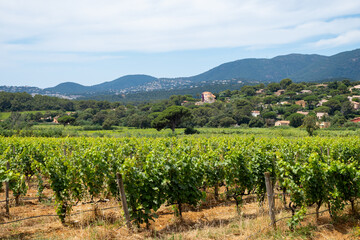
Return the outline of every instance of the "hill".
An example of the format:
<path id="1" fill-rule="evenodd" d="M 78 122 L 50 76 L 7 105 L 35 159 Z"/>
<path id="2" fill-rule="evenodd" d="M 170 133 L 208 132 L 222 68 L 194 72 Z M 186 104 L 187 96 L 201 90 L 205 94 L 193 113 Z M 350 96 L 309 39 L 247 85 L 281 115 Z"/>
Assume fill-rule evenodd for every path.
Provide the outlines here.
<path id="1" fill-rule="evenodd" d="M 279 81 L 285 78 L 290 78 L 294 81 L 299 82 L 303 81 L 307 82 L 312 81 L 320 81 L 326 79 L 343 78 L 347 78 L 356 80 L 360 80 L 360 49 L 344 52 L 328 57 L 327 56 L 315 55 L 293 54 L 275 57 L 271 59 L 245 59 L 227 63 L 221 65 L 201 74 L 188 78 L 194 82 L 225 79 L 240 78 L 251 80 L 264 81 Z"/>
<path id="2" fill-rule="evenodd" d="M 278 82 L 285 78 L 289 78 L 296 82 L 316 82 L 347 78 L 351 80 L 360 80 L 360 48 L 352 51 L 344 52 L 331 56 L 325 56 L 313 54 L 291 54 L 282 56 L 278 56 L 270 59 L 254 59 L 256 58 L 238 60 L 222 64 L 203 73 L 190 77 L 168 78 L 158 78 L 147 75 L 127 75 L 111 81 L 91 86 L 85 86 L 72 82 L 63 83 L 51 88 L 47 88 L 42 91 L 38 89 L 28 89 L 35 93 L 54 95 L 58 94 L 67 95 L 81 95 L 81 97 L 91 98 L 100 95 L 118 94 L 125 95 L 148 92 L 156 92 L 162 91 L 171 92 L 181 90 L 186 90 L 194 92 L 194 89 L 200 90 L 206 85 L 211 87 L 207 90 L 216 92 L 221 84 L 224 89 L 230 80 L 232 82 L 228 88 L 234 87 L 236 82 L 247 82 L 247 84 L 262 82 L 264 83 L 273 82 Z M 24 90 L 24 87 L 20 88 L 16 88 L 3 86 L 0 90 L 10 91 Z M 155 94 L 160 98 L 166 94 Z"/>
<path id="3" fill-rule="evenodd" d="M 76 94 L 93 93 L 91 94 L 106 92 L 115 92 L 126 89 L 141 86 L 157 80 L 157 78 L 151 76 L 145 75 L 128 75 L 121 77 L 111 81 L 91 86 L 85 86 L 72 82 L 62 83 L 54 87 L 50 88 L 46 88 L 43 90 L 54 93 L 67 94 Z"/>
<path id="4" fill-rule="evenodd" d="M 50 88 L 45 88 L 44 90 L 46 91 L 58 93 L 65 94 L 74 94 L 81 93 L 85 92 L 90 91 L 91 87 L 84 86 L 80 84 L 72 82 L 64 82 L 66 83 L 62 83 L 54 87 Z"/>
<path id="5" fill-rule="evenodd" d="M 310 65 L 325 61 L 327 57 L 316 55 L 291 54 L 284 56 L 280 56 L 270 59 L 248 59 L 238 60 L 233 62 L 225 63 L 208 71 L 190 78 L 191 80 L 196 82 L 203 81 L 238 78 L 242 78 L 250 80 L 265 81 L 279 81 L 282 79 L 296 76 L 302 70 Z M 298 79 L 292 79 L 296 81 Z"/>
<path id="6" fill-rule="evenodd" d="M 157 78 L 151 76 L 145 75 L 128 75 L 121 77 L 112 81 L 106 82 L 96 85 L 92 86 L 93 91 L 105 91 L 114 90 L 112 91 L 119 90 L 134 87 L 152 82 L 158 80 Z"/>

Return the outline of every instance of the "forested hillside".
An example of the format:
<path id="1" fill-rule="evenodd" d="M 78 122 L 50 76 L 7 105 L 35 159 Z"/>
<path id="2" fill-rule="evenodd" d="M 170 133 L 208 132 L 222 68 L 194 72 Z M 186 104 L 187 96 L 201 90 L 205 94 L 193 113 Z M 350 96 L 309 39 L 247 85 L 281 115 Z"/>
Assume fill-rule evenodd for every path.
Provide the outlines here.
<path id="1" fill-rule="evenodd" d="M 177 106 L 187 110 L 191 113 L 187 120 L 179 122 L 175 127 L 270 127 L 280 125 L 284 125 L 297 128 L 302 126 L 309 121 L 317 124 L 312 131 L 319 127 L 346 127 L 357 128 L 359 124 L 349 121 L 360 116 L 360 97 L 359 82 L 350 82 L 349 80 L 337 81 L 319 84 L 313 83 L 295 83 L 289 79 L 283 79 L 280 83 L 260 84 L 251 86 L 246 85 L 237 90 L 227 90 L 214 93 L 214 99 L 208 102 L 199 96 L 185 95 L 173 95 L 165 100 L 130 103 L 89 100 L 68 100 L 52 97 L 37 95 L 33 97 L 25 93 L 12 93 L 0 92 L 0 106 L 1 112 L 13 112 L 0 123 L 1 128 L 6 130 L 21 128 L 44 122 L 52 122 L 56 124 L 83 126 L 93 126 L 97 129 L 110 129 L 115 126 L 121 126 L 141 128 L 152 128 L 159 117 L 163 116 L 163 112 L 173 106 Z M 26 111 L 39 111 L 43 112 L 23 112 Z"/>

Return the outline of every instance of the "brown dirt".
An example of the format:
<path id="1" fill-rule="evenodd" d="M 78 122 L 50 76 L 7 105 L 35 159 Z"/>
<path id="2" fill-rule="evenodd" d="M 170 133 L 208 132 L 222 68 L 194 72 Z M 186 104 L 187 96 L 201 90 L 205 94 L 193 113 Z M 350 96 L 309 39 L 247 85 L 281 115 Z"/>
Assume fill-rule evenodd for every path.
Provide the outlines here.
<path id="1" fill-rule="evenodd" d="M 189 207 L 185 208 L 182 219 L 176 218 L 173 214 L 172 208 L 164 206 L 158 211 L 159 217 L 147 231 L 144 227 L 130 231 L 126 228 L 120 208 L 113 209 L 100 212 L 99 216 L 95 217 L 94 211 L 69 217 L 67 226 L 63 226 L 57 217 L 47 217 L 32 219 L 0 226 L 0 239 L 131 239 L 261 239 L 360 239 L 360 218 L 348 214 L 336 221 L 332 221 L 327 212 L 322 214 L 317 224 L 314 215 L 305 217 L 297 231 L 291 233 L 288 229 L 286 220 L 277 223 L 277 230 L 268 227 L 270 221 L 268 215 L 266 204 L 262 208 L 250 198 L 243 207 L 240 216 L 236 211 L 234 203 L 229 201 L 215 202 L 210 193 L 208 199 L 201 207 L 194 209 Z M 10 210 L 11 217 L 5 216 L 5 204 L 0 202 L 0 223 L 33 216 L 51 214 L 55 214 L 54 202 L 48 201 L 40 203 L 36 200 L 21 201 L 21 206 L 15 206 L 13 201 Z M 73 213 L 80 212 L 93 209 L 93 204 L 79 204 L 73 207 Z M 283 210 L 281 202 L 277 200 L 277 219 L 290 215 L 290 212 Z M 97 203 L 100 209 L 119 205 L 113 198 L 108 202 Z M 33 187 L 25 197 L 36 197 L 36 191 Z M 45 188 L 44 192 L 47 197 L 52 195 L 51 190 Z M 0 192 L 0 200 L 5 200 L 5 194 Z M 313 208 L 309 208 L 308 212 L 314 212 Z"/>

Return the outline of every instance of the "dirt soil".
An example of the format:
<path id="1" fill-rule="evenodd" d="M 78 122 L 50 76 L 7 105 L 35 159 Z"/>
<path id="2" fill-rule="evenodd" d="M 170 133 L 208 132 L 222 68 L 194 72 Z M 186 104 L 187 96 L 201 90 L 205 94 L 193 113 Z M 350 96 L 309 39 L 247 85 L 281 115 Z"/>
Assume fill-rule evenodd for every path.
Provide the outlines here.
<path id="1" fill-rule="evenodd" d="M 159 218 L 155 220 L 147 230 L 144 225 L 139 229 L 128 230 L 123 219 L 121 207 L 118 202 L 114 199 L 96 204 L 99 209 L 95 215 L 95 203 L 79 203 L 73 207 L 72 213 L 80 213 L 67 219 L 67 225 L 63 226 L 57 217 L 46 217 L 34 218 L 23 221 L 0 225 L 0 239 L 360 239 L 360 218 L 347 213 L 336 221 L 331 220 L 327 212 L 322 214 L 317 223 L 314 215 L 306 216 L 296 231 L 291 232 L 287 225 L 288 218 L 278 222 L 275 230 L 269 226 L 270 221 L 266 204 L 261 208 L 253 197 L 249 197 L 243 206 L 240 215 L 236 210 L 235 203 L 225 200 L 215 201 L 210 193 L 206 202 L 196 209 L 185 206 L 182 219 L 175 217 L 171 206 L 163 206 L 158 212 Z M 25 218 L 42 215 L 56 215 L 54 201 L 48 200 L 40 202 L 36 199 L 26 199 L 36 197 L 36 189 L 32 188 L 21 202 L 19 206 L 15 206 L 15 202 L 11 200 L 10 217 L 5 215 L 5 202 L 0 202 L 0 224 Z M 277 198 L 276 203 L 277 219 L 290 216 L 290 212 L 282 208 L 283 204 Z M 44 194 L 50 198 L 52 194 L 50 189 L 45 189 Z M 6 200 L 3 191 L 0 195 L 0 201 Z M 313 208 L 309 208 L 308 212 L 314 212 Z M 100 209 L 115 207 L 107 210 Z"/>

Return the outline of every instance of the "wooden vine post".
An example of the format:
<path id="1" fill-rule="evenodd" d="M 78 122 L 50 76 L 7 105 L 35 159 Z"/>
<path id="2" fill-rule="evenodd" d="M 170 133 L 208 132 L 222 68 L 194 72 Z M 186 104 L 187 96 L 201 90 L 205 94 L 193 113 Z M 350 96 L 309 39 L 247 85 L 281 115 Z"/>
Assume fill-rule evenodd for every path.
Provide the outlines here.
<path id="1" fill-rule="evenodd" d="M 10 213 L 9 200 L 9 199 L 9 180 L 5 182 L 6 200 L 6 213 L 9 217 Z M 8 172 L 10 168 L 9 163 L 8 161 L 6 165 Z"/>
<path id="2" fill-rule="evenodd" d="M 264 175 L 265 175 L 265 179 L 267 194 L 269 209 L 269 213 L 271 221 L 271 225 L 272 225 L 275 230 L 276 228 L 276 222 L 274 208 L 275 208 L 274 195 L 273 188 L 271 183 L 270 174 L 269 172 L 265 172 Z"/>
<path id="3" fill-rule="evenodd" d="M 132 228 L 130 220 L 130 217 L 127 204 L 123 182 L 122 177 L 120 173 L 116 173 L 117 181 L 118 186 L 120 194 L 122 205 L 122 206 L 124 213 L 126 221 L 126 224 L 129 229 L 131 229 Z"/>

